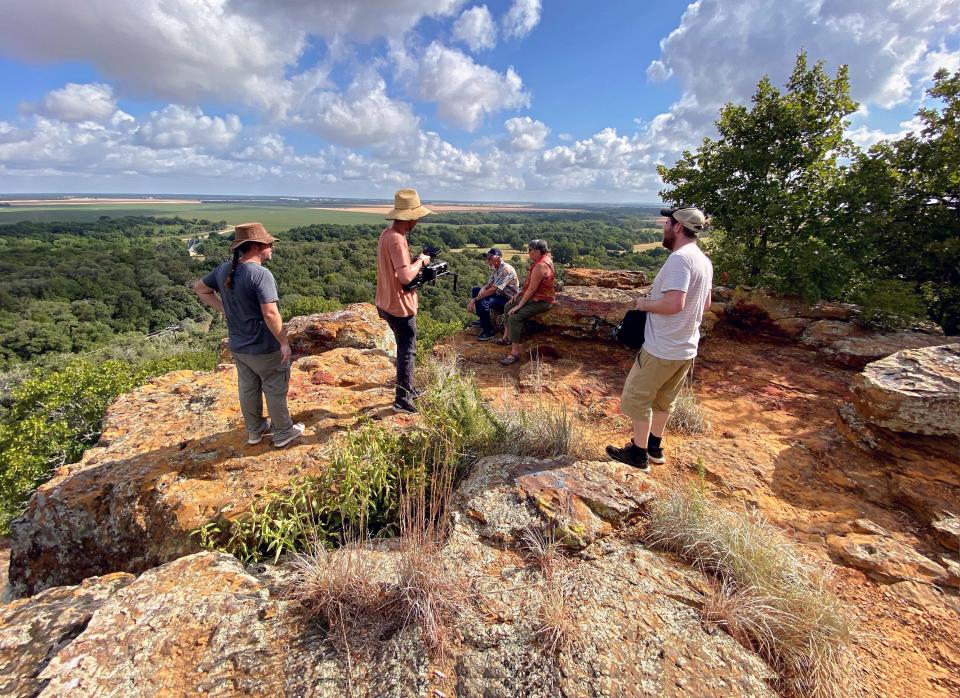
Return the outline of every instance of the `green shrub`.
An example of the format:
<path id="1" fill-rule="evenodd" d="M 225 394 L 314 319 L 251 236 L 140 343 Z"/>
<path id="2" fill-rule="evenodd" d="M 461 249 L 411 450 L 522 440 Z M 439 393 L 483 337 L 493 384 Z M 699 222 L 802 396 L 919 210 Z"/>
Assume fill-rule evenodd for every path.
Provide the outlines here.
<path id="1" fill-rule="evenodd" d="M 99 438 L 104 412 L 117 396 L 134 388 L 153 376 L 179 369 L 205 370 L 215 367 L 217 358 L 213 351 L 194 351 L 146 362 L 138 366 L 119 360 L 95 362 L 83 359 L 72 360 L 59 370 L 36 371 L 12 390 L 9 397 L 9 407 L 0 418 L 0 535 L 9 531 L 9 522 L 19 514 L 28 495 L 36 486 L 49 478 L 55 468 L 77 461 L 85 450 Z"/>
<path id="2" fill-rule="evenodd" d="M 456 321 L 437 321 L 430 315 L 426 313 L 420 313 L 417 318 L 417 364 L 423 364 L 428 361 L 432 355 L 433 347 L 443 338 L 455 334 L 463 329 L 463 323 Z"/>
<path id="3" fill-rule="evenodd" d="M 421 489 L 428 508 L 427 516 L 438 519 L 457 480 L 463 476 L 468 465 L 495 448 L 502 429 L 469 375 L 465 375 L 453 360 L 429 363 L 425 366 L 427 395 L 419 401 L 420 419 L 409 431 L 401 432 L 379 423 L 363 421 L 332 449 L 329 466 L 318 476 L 292 480 L 283 491 L 269 494 L 235 520 L 217 519 L 194 531 L 201 547 L 229 552 L 246 562 L 269 558 L 276 560 L 285 553 L 306 550 L 315 543 L 333 547 L 351 539 L 396 534 L 401 522 L 400 506 L 403 493 Z"/>
<path id="4" fill-rule="evenodd" d="M 909 328 L 919 320 L 926 318 L 927 310 L 924 300 L 915 290 L 915 285 L 908 282 L 896 280 L 879 280 L 858 293 L 854 299 L 862 308 L 861 323 L 872 329 L 883 330 L 897 330 Z"/>
<path id="5" fill-rule="evenodd" d="M 334 311 L 342 308 L 342 304 L 338 300 L 317 296 L 294 296 L 291 301 L 286 301 L 282 304 L 281 309 L 282 317 L 285 322 L 294 317 L 303 316 Z"/>

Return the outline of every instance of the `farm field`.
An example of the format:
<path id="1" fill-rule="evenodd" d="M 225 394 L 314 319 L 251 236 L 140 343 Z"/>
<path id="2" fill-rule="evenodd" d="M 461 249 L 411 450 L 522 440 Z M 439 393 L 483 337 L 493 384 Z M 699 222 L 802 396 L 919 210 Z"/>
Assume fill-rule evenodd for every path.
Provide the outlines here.
<path id="1" fill-rule="evenodd" d="M 94 221 L 103 216 L 119 217 L 126 216 L 177 216 L 187 219 L 207 219 L 213 221 L 225 220 L 229 226 L 256 220 L 262 223 L 272 232 L 280 232 L 295 227 L 322 223 L 345 224 L 371 224 L 384 222 L 382 215 L 352 211 L 255 204 L 181 204 L 177 203 L 145 204 L 96 203 L 81 205 L 49 205 L 0 207 L 0 225 L 20 221 L 44 222 L 61 221 Z"/>

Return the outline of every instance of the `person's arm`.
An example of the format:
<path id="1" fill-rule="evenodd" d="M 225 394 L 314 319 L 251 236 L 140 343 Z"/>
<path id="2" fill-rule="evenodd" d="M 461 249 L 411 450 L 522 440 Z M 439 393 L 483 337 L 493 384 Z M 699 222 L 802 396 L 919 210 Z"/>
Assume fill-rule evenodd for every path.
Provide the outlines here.
<path id="1" fill-rule="evenodd" d="M 668 315 L 679 313 L 685 307 L 686 292 L 679 290 L 671 290 L 665 292 L 662 297 L 656 300 L 649 299 L 648 297 L 641 297 L 636 304 L 636 309 L 657 314 Z"/>
<path id="2" fill-rule="evenodd" d="M 498 290 L 496 285 L 492 283 L 489 283 L 482 288 L 475 299 L 476 300 L 490 296 L 495 294 Z"/>
<path id="3" fill-rule="evenodd" d="M 193 290 L 197 295 L 201 303 L 215 309 L 222 314 L 225 312 L 222 301 L 214 289 L 209 287 L 201 280 L 197 280 L 193 285 Z"/>
<path id="4" fill-rule="evenodd" d="M 712 290 L 708 291 L 703 310 L 704 314 L 709 310 L 712 304 Z"/>
<path id="5" fill-rule="evenodd" d="M 263 315 L 265 323 L 270 331 L 280 344 L 281 350 L 281 364 L 287 364 L 291 358 L 291 351 L 287 335 L 278 306 L 276 302 L 265 303 L 260 305 L 261 311 Z"/>
<path id="6" fill-rule="evenodd" d="M 430 261 L 430 257 L 424 254 L 420 254 L 417 258 L 411 261 L 408 246 L 402 238 L 400 239 L 391 239 L 387 241 L 389 255 L 394 268 L 394 272 L 401 285 L 405 285 L 414 280 L 422 267 Z"/>
<path id="7" fill-rule="evenodd" d="M 538 264 L 533 268 L 527 288 L 520 299 L 511 309 L 507 314 L 514 314 L 536 293 L 542 280 L 543 274 L 542 265 Z"/>

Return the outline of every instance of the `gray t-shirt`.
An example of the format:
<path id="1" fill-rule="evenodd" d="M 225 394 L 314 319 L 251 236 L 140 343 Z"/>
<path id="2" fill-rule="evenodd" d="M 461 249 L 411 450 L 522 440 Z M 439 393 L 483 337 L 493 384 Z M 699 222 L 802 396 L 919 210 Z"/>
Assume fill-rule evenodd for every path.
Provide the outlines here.
<path id="1" fill-rule="evenodd" d="M 269 354 L 280 350 L 280 345 L 265 323 L 260 305 L 278 301 L 278 294 L 275 280 L 271 272 L 260 264 L 252 263 L 238 264 L 231 289 L 225 286 L 232 262 L 225 262 L 202 278 L 202 283 L 219 293 L 224 306 L 228 329 L 230 351 L 246 354 Z"/>
<path id="2" fill-rule="evenodd" d="M 684 246 L 670 255 L 656 276 L 649 297 L 653 300 L 659 300 L 667 291 L 678 290 L 686 292 L 684 308 L 678 314 L 668 315 L 647 313 L 644 346 L 648 353 L 661 359 L 676 360 L 690 359 L 696 357 L 700 334 L 699 329 L 703 316 L 705 302 L 712 288 L 713 269 L 710 261 L 696 243 Z"/>

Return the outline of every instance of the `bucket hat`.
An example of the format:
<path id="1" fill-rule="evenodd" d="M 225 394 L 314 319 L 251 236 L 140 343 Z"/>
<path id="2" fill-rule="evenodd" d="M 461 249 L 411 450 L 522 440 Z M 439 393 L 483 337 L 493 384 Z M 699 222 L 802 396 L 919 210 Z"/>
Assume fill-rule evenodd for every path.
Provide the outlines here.
<path id="1" fill-rule="evenodd" d="M 232 251 L 239 246 L 246 242 L 256 242 L 266 244 L 272 243 L 277 240 L 270 235 L 262 224 L 258 222 L 243 223 L 235 226 L 234 239 L 229 248 Z"/>
<path id="2" fill-rule="evenodd" d="M 415 189 L 401 189 L 396 192 L 395 197 L 394 207 L 385 217 L 390 220 L 417 220 L 433 212 L 422 205 L 418 194 Z"/>

